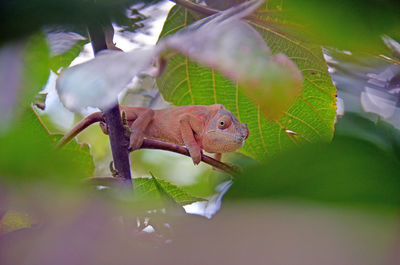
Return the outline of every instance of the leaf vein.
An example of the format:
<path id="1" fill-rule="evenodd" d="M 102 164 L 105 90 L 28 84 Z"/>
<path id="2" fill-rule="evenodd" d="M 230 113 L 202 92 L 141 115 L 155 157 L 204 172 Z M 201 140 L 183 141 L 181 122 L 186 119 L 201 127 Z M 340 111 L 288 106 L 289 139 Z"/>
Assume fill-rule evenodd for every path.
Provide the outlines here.
<path id="1" fill-rule="evenodd" d="M 267 149 L 264 141 L 264 137 L 262 133 L 260 112 L 260 107 L 258 104 L 257 111 L 257 117 L 258 127 L 260 135 L 260 137 L 262 141 L 263 148 L 267 151 Z"/>
<path id="2" fill-rule="evenodd" d="M 313 131 L 320 137 L 321 137 L 320 133 L 312 126 L 310 124 L 303 120 L 287 112 L 285 112 L 285 114 L 294 119 L 299 121 L 308 127 Z"/>

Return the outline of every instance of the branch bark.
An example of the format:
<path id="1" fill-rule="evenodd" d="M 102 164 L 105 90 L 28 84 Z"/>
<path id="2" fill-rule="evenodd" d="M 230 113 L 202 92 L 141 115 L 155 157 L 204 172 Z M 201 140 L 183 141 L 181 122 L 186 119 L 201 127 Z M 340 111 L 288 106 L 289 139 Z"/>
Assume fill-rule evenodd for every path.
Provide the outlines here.
<path id="1" fill-rule="evenodd" d="M 174 152 L 177 153 L 190 157 L 190 153 L 186 147 L 166 142 L 159 141 L 150 139 L 145 139 L 140 149 L 156 149 Z M 204 163 L 206 163 L 231 175 L 235 175 L 239 173 L 240 170 L 237 167 L 226 164 L 206 155 L 202 154 L 201 159 Z"/>
<path id="2" fill-rule="evenodd" d="M 113 159 L 115 168 L 118 173 L 118 176 L 125 180 L 126 186 L 133 190 L 131 175 L 129 153 L 128 148 L 129 144 L 129 140 L 125 135 L 125 130 L 122 123 L 118 101 L 112 108 L 103 111 L 103 116 L 106 122 L 109 135 L 110 142 Z M 95 55 L 102 50 L 107 49 L 107 45 L 106 38 L 103 27 L 100 23 L 96 25 L 88 25 L 88 30 L 92 45 Z"/>
<path id="3" fill-rule="evenodd" d="M 78 123 L 67 133 L 62 137 L 56 145 L 56 148 L 60 148 L 64 146 L 70 141 L 78 134 L 92 124 L 96 122 L 103 121 L 104 121 L 102 112 L 96 112 L 87 116 Z"/>

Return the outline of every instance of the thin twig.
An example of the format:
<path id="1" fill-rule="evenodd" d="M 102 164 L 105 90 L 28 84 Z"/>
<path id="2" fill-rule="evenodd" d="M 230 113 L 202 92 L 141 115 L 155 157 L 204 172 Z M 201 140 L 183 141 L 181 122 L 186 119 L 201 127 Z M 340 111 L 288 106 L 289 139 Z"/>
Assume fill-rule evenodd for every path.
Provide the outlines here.
<path id="1" fill-rule="evenodd" d="M 177 153 L 190 157 L 190 154 L 187 148 L 176 144 L 149 139 L 144 139 L 143 143 L 139 149 L 156 149 L 174 152 Z M 231 175 L 235 175 L 239 173 L 239 171 L 236 167 L 226 164 L 206 155 L 202 154 L 201 157 L 201 161 L 225 172 Z"/>
<path id="2" fill-rule="evenodd" d="M 42 110 L 45 110 L 45 106 L 46 108 L 45 103 L 41 102 L 37 102 L 33 104 L 38 108 Z"/>
<path id="3" fill-rule="evenodd" d="M 56 148 L 60 148 L 67 144 L 73 138 L 80 132 L 95 122 L 104 121 L 102 112 L 96 112 L 87 116 L 83 119 L 77 124 L 66 134 L 62 137 L 58 143 L 57 142 Z"/>

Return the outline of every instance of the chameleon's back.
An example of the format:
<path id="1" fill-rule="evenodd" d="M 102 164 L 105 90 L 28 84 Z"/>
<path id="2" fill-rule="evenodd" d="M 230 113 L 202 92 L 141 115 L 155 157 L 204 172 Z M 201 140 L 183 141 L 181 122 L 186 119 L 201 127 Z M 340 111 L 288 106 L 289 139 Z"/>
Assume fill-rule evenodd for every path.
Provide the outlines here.
<path id="1" fill-rule="evenodd" d="M 161 140 L 181 145 L 184 145 L 180 129 L 181 125 L 180 123 L 181 117 L 188 114 L 192 115 L 201 120 L 205 123 L 213 113 L 217 110 L 216 105 L 207 106 L 201 105 L 188 105 L 186 106 L 180 106 L 167 109 L 158 110 L 154 110 L 154 117 L 152 121 L 147 128 L 145 132 L 146 137 L 153 139 Z"/>

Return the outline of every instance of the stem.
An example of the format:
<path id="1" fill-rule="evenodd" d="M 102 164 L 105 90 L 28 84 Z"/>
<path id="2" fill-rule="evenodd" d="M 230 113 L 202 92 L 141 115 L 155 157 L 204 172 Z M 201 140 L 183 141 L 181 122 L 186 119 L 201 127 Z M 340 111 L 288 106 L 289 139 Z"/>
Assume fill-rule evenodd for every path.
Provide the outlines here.
<path id="1" fill-rule="evenodd" d="M 125 135 L 125 130 L 122 123 L 119 107 L 117 101 L 114 106 L 107 110 L 103 111 L 103 116 L 106 122 L 109 135 L 110 142 L 113 159 L 116 171 L 118 172 L 119 177 L 123 178 L 126 183 L 126 187 L 133 188 L 132 183 L 130 167 L 129 153 L 128 149 L 129 141 Z M 102 50 L 107 49 L 106 38 L 102 25 L 99 23 L 95 25 L 93 24 L 88 26 L 88 30 L 92 45 L 95 55 Z"/>
<path id="2" fill-rule="evenodd" d="M 83 119 L 77 124 L 67 133 L 62 137 L 58 143 L 57 142 L 56 148 L 60 148 L 64 146 L 71 140 L 80 132 L 92 124 L 96 122 L 104 120 L 102 112 L 96 112 L 89 115 Z"/>
<path id="3" fill-rule="evenodd" d="M 115 168 L 118 173 L 118 176 L 124 179 L 132 185 L 131 176 L 129 154 L 129 149 L 128 151 L 129 144 L 129 140 L 125 134 L 125 130 L 122 124 L 122 121 L 120 113 L 119 105 L 117 104 L 113 107 L 103 112 L 109 135 L 110 142 L 113 159 Z"/>
<path id="4" fill-rule="evenodd" d="M 139 149 L 157 149 L 174 152 L 177 153 L 190 157 L 190 154 L 187 148 L 182 146 L 166 142 L 158 141 L 157 140 L 145 139 L 143 143 Z M 201 159 L 201 161 L 221 170 L 231 175 L 235 175 L 239 173 L 237 168 L 233 166 L 226 164 L 206 155 L 202 154 Z"/>

